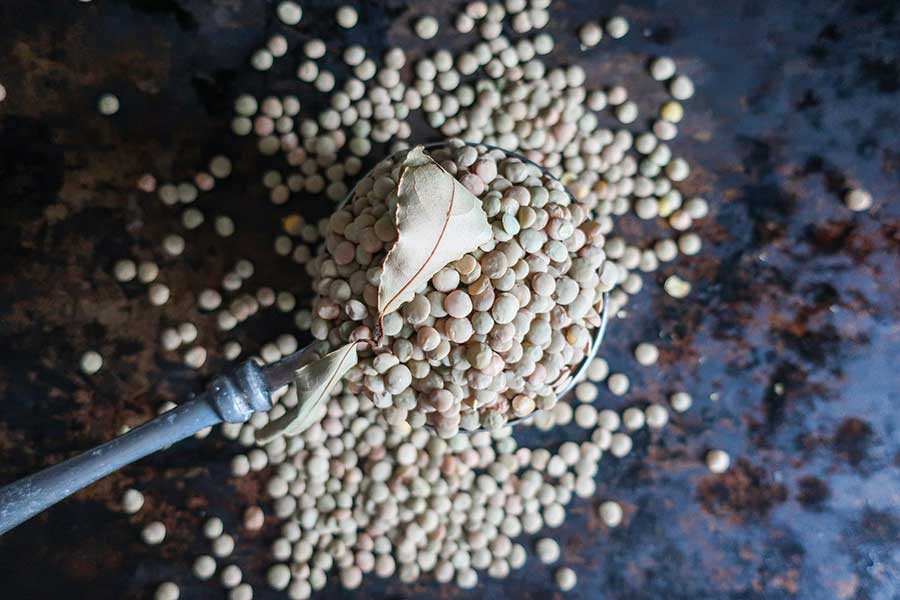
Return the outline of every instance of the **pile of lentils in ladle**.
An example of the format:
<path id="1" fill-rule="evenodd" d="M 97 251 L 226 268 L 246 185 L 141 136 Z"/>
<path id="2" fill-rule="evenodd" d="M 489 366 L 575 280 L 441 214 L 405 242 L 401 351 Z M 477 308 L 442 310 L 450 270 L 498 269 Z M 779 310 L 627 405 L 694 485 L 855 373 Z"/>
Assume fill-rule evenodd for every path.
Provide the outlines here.
<path id="1" fill-rule="evenodd" d="M 413 430 L 429 424 L 444 438 L 481 427 L 496 431 L 510 420 L 554 407 L 559 392 L 589 352 L 596 329 L 600 324 L 603 296 L 616 282 L 616 266 L 605 261 L 604 238 L 593 215 L 594 203 L 573 200 L 560 182 L 537 167 L 501 150 L 454 141 L 430 151 L 431 157 L 481 201 L 494 234 L 492 240 L 438 271 L 400 310 L 384 316 L 379 343 L 372 352 L 363 351 L 359 364 L 347 375 L 350 391 L 364 394 L 383 410 L 390 426 L 406 421 Z M 322 251 L 311 264 L 313 286 L 320 294 L 313 303 L 312 334 L 337 346 L 373 333 L 378 325 L 377 290 L 383 259 L 398 236 L 387 198 L 396 191 L 404 153 L 382 162 L 356 186 L 348 202 L 329 219 Z"/>

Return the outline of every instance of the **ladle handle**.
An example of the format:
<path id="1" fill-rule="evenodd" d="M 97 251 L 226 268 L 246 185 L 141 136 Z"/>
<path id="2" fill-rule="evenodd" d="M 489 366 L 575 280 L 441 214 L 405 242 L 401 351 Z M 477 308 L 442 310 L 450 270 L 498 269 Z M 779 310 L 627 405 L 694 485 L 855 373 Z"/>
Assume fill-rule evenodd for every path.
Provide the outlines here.
<path id="1" fill-rule="evenodd" d="M 0 488 L 0 535 L 81 489 L 127 465 L 190 436 L 205 428 L 222 422 L 243 423 L 257 410 L 271 408 L 271 401 L 261 369 L 251 360 L 239 366 L 233 378 L 222 376 L 216 377 L 201 395 L 110 441 L 72 458 Z"/>

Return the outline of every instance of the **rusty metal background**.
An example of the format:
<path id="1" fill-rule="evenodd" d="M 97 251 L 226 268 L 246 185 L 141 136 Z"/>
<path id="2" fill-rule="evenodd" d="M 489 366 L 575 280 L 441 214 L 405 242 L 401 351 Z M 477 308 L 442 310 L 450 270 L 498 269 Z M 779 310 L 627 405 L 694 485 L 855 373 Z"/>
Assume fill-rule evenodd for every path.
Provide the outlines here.
<path id="1" fill-rule="evenodd" d="M 636 450 L 623 461 L 603 460 L 597 499 L 573 502 L 566 525 L 554 534 L 564 541 L 564 563 L 577 569 L 580 585 L 565 597 L 598 599 L 771 598 L 888 600 L 900 596 L 900 201 L 900 9 L 896 2 L 867 0 L 697 2 L 688 0 L 602 4 L 572 0 L 555 3 L 549 28 L 561 43 L 560 60 L 579 59 L 595 82 L 622 81 L 640 98 L 645 115 L 665 94 L 640 72 L 649 54 L 669 54 L 698 85 L 674 148 L 695 166 L 686 188 L 711 200 L 712 214 L 698 227 L 706 243 L 699 257 L 679 260 L 647 278 L 659 282 L 677 269 L 695 284 L 688 301 L 676 302 L 652 285 L 611 326 L 603 350 L 612 367 L 633 377 L 632 401 L 651 401 L 682 388 L 695 395 L 695 407 L 657 435 L 636 435 Z M 278 224 L 257 182 L 266 164 L 250 144 L 226 133 L 231 100 L 238 91 L 302 90 L 286 76 L 297 61 L 283 58 L 273 74 L 257 74 L 246 66 L 249 55 L 277 26 L 268 3 L 260 0 L 97 0 L 93 2 L 8 0 L 0 4 L 0 78 L 9 96 L 0 106 L 0 484 L 107 439 L 122 425 L 147 419 L 162 400 L 183 398 L 225 363 L 215 352 L 199 374 L 181 365 L 178 354 L 158 351 L 159 327 L 192 318 L 201 329 L 200 341 L 215 349 L 225 338 L 194 306 L 194 294 L 215 285 L 240 256 L 258 260 L 253 281 L 305 294 L 306 281 L 289 260 L 263 266 Z M 0 540 L 0 598 L 148 598 L 159 581 L 172 578 L 182 586 L 182 598 L 221 598 L 218 582 L 200 583 L 188 574 L 193 557 L 208 550 L 198 531 L 203 514 L 220 514 L 239 541 L 235 557 L 260 598 L 278 597 L 261 582 L 275 523 L 254 534 L 239 528 L 239 512 L 250 502 L 264 501 L 259 480 L 229 478 L 228 459 L 239 447 L 216 436 L 176 447 L 99 483 Z M 390 43 L 420 48 L 407 27 L 416 14 L 439 14 L 446 31 L 453 2 L 361 1 L 360 25 L 351 32 L 334 31 L 331 2 L 305 0 L 303 21 L 289 39 L 323 36 L 335 44 L 362 42 L 375 54 Z M 133 187 L 139 173 L 183 179 L 223 150 L 235 160 L 237 173 L 201 202 L 208 219 L 177 262 L 161 255 L 161 235 L 181 229 L 176 215 Z M 559 598 L 550 569 L 534 560 L 503 582 L 483 577 L 477 590 L 371 579 L 356 593 L 341 593 L 333 583 L 319 597 Z M 141 284 L 117 284 L 110 274 L 114 260 L 126 256 L 157 259 L 174 298 L 161 310 L 150 307 Z M 582 21 L 617 11 L 633 24 L 628 38 L 582 53 L 572 32 Z M 246 346 L 290 327 L 289 315 L 255 317 L 236 335 Z M 871 190 L 877 203 L 869 213 L 853 214 L 841 204 L 843 189 L 858 183 Z M 660 371 L 636 367 L 630 353 L 634 343 L 656 338 L 661 348 Z M 596 518 L 596 504 L 608 496 L 624 503 L 625 523 L 611 532 Z M 139 525 L 155 517 L 166 521 L 169 533 L 163 546 L 150 548 L 139 542 Z M 724 475 L 710 475 L 701 459 L 710 446 L 729 450 L 736 465 Z M 132 518 L 116 511 L 119 495 L 131 485 L 146 491 L 146 507 Z M 225 243 L 212 232 L 209 217 L 220 212 L 235 217 L 239 232 Z M 107 361 L 97 376 L 85 377 L 76 368 L 82 351 L 99 350 Z M 96 98 L 105 91 L 118 94 L 123 108 L 111 119 L 96 113 Z M 584 434 L 567 429 L 522 437 L 552 443 Z M 328 207 L 296 201 L 306 215 L 324 214 Z M 301 99 L 314 108 L 314 93 Z"/>

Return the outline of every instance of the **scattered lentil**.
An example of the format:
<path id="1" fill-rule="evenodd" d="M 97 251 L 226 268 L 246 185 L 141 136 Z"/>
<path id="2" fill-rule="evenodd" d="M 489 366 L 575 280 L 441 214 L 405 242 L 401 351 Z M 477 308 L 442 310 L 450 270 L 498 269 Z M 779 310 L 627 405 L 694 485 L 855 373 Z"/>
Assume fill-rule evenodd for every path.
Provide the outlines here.
<path id="1" fill-rule="evenodd" d="M 256 70 L 263 71 L 269 70 L 272 66 L 274 62 L 274 58 L 271 52 L 266 49 L 258 49 L 251 57 L 251 64 Z"/>
<path id="2" fill-rule="evenodd" d="M 277 7 L 277 15 L 281 22 L 287 25 L 292 26 L 298 24 L 302 18 L 302 8 L 298 3 L 288 0 L 286 0 L 279 3 Z"/>
<path id="3" fill-rule="evenodd" d="M 587 22 L 579 30 L 579 40 L 584 48 L 591 48 L 597 45 L 601 40 L 603 35 L 603 31 L 599 24 L 595 22 Z"/>
<path id="4" fill-rule="evenodd" d="M 144 527 L 141 533 L 142 540 L 148 545 L 158 545 L 163 541 L 166 535 L 166 527 L 161 521 L 153 521 Z"/>
<path id="5" fill-rule="evenodd" d="M 691 79 L 684 75 L 679 75 L 670 81 L 669 86 L 669 91 L 673 98 L 677 100 L 686 100 L 692 97 L 695 90 L 694 85 Z"/>
<path id="6" fill-rule="evenodd" d="M 115 95 L 107 93 L 100 96 L 98 103 L 98 111 L 105 116 L 110 116 L 117 113 L 119 111 L 120 105 L 119 99 Z"/>
<path id="7" fill-rule="evenodd" d="M 621 524 L 623 517 L 623 511 L 620 505 L 614 501 L 604 501 L 599 507 L 598 514 L 603 521 L 608 527 L 615 528 Z"/>
<path id="8" fill-rule="evenodd" d="M 626 374 L 619 373 L 613 373 L 607 379 L 607 385 L 610 392 L 617 396 L 621 396 L 628 392 L 630 385 L 629 379 Z"/>
<path id="9" fill-rule="evenodd" d="M 705 459 L 707 466 L 711 472 L 719 474 L 725 472 L 729 468 L 731 461 L 729 454 L 723 450 L 717 449 L 713 449 L 708 452 Z"/>
<path id="10" fill-rule="evenodd" d="M 117 280 L 121 282 L 128 282 L 133 280 L 137 274 L 137 267 L 133 260 L 127 259 L 123 259 L 116 262 L 114 266 L 114 275 Z"/>
<path id="11" fill-rule="evenodd" d="M 668 422 L 669 417 L 668 412 L 665 407 L 659 404 L 652 404 L 645 409 L 646 425 L 652 429 L 662 429 Z"/>
<path id="12" fill-rule="evenodd" d="M 358 19 L 358 13 L 353 7 L 344 5 L 338 8 L 336 12 L 336 20 L 339 26 L 346 29 L 350 29 L 356 26 Z"/>
<path id="13" fill-rule="evenodd" d="M 685 412 L 692 406 L 692 398 L 687 392 L 675 392 L 670 398 L 670 403 L 673 409 L 677 412 Z"/>
<path id="14" fill-rule="evenodd" d="M 264 523 L 265 517 L 262 509 L 258 506 L 249 506 L 244 513 L 243 522 L 245 529 L 253 531 L 261 529 Z"/>
<path id="15" fill-rule="evenodd" d="M 636 346 L 634 353 L 636 359 L 642 366 L 649 366 L 654 364 L 658 361 L 659 353 L 657 347 L 649 343 L 641 343 Z"/>
<path id="16" fill-rule="evenodd" d="M 553 538 L 540 538 L 535 544 L 535 550 L 541 562 L 545 564 L 551 564 L 559 560 L 561 552 L 558 544 Z"/>
<path id="17" fill-rule="evenodd" d="M 201 368 L 206 361 L 207 357 L 207 350 L 201 346 L 193 346 L 184 354 L 184 361 L 186 365 L 192 368 L 197 369 Z"/>
<path id="18" fill-rule="evenodd" d="M 202 580 L 208 580 L 214 575 L 217 567 L 215 559 L 208 555 L 201 555 L 195 559 L 192 569 L 193 574 L 198 578 Z"/>
<path id="19" fill-rule="evenodd" d="M 212 541 L 212 549 L 213 555 L 220 558 L 224 558 L 228 556 L 233 552 L 235 543 L 233 537 L 228 534 L 223 534 Z"/>
<path id="20" fill-rule="evenodd" d="M 562 567 L 556 571 L 555 576 L 557 586 L 563 591 L 569 591 L 573 589 L 577 582 L 577 577 L 575 571 L 567 567 Z"/>
<path id="21" fill-rule="evenodd" d="M 620 458 L 624 457 L 631 451 L 633 443 L 630 437 L 623 433 L 615 433 L 611 435 L 610 451 L 615 457 Z"/>
<path id="22" fill-rule="evenodd" d="M 155 262 L 145 261 L 139 264 L 137 275 L 139 281 L 143 283 L 151 283 L 158 277 L 159 269 Z"/>
<path id="23" fill-rule="evenodd" d="M 632 431 L 637 430 L 643 427 L 645 423 L 645 417 L 643 411 L 635 407 L 629 407 L 622 414 L 622 421 L 626 428 Z"/>
<path id="24" fill-rule="evenodd" d="M 665 292 L 674 298 L 680 299 L 685 297 L 691 292 L 691 285 L 686 281 L 676 275 L 670 275 L 665 281 L 664 286 Z"/>
<path id="25" fill-rule="evenodd" d="M 845 205 L 852 211 L 865 211 L 870 209 L 873 203 L 872 197 L 870 193 L 862 189 L 854 188 L 847 192 L 844 198 Z"/>
<path id="26" fill-rule="evenodd" d="M 227 589 L 231 589 L 236 587 L 241 583 L 243 576 L 242 570 L 236 565 L 232 564 L 233 565 L 228 565 L 223 568 L 220 573 L 220 580 L 223 586 Z"/>
<path id="27" fill-rule="evenodd" d="M 575 388 L 575 395 L 578 401 L 587 403 L 592 402 L 597 399 L 598 393 L 597 386 L 592 383 L 585 382 L 578 384 Z M 594 380 L 593 376 L 591 379 Z"/>
<path id="28" fill-rule="evenodd" d="M 180 596 L 180 589 L 174 582 L 164 582 L 157 587 L 154 596 L 154 600 L 178 600 Z"/>
<path id="29" fill-rule="evenodd" d="M 629 29 L 629 24 L 627 20 L 620 16 L 614 16 L 607 21 L 606 26 L 606 31 L 608 35 L 614 39 L 620 39 L 628 33 Z"/>
<path id="30" fill-rule="evenodd" d="M 160 306 L 166 304 L 170 297 L 170 290 L 166 285 L 159 283 L 153 283 L 148 289 L 148 296 L 151 303 L 156 306 Z"/>
<path id="31" fill-rule="evenodd" d="M 140 511 L 144 503 L 144 496 L 140 491 L 133 489 L 129 489 L 124 492 L 121 501 L 122 511 L 128 514 L 134 514 Z"/>
<path id="32" fill-rule="evenodd" d="M 80 361 L 80 367 L 83 373 L 87 375 L 92 375 L 98 372 L 101 368 L 103 364 L 103 358 L 97 351 L 88 351 L 83 354 Z"/>
<path id="33" fill-rule="evenodd" d="M 252 600 L 253 596 L 253 589 L 248 583 L 242 583 L 229 591 L 228 600 Z"/>
<path id="34" fill-rule="evenodd" d="M 601 382 L 606 379 L 609 373 L 609 369 L 607 361 L 602 358 L 594 358 L 589 365 L 587 372 L 587 375 L 590 380 L 594 382 Z"/>
<path id="35" fill-rule="evenodd" d="M 215 539 L 222 535 L 224 529 L 224 525 L 221 519 L 217 517 L 212 517 L 205 522 L 203 528 L 204 535 L 208 539 Z"/>
<path id="36" fill-rule="evenodd" d="M 431 16 L 425 16 L 418 19 L 415 24 L 415 32 L 417 36 L 424 40 L 429 40 L 433 38 L 437 35 L 439 27 L 437 19 Z"/>
<path id="37" fill-rule="evenodd" d="M 663 56 L 653 60 L 650 65 L 650 75 L 657 81 L 664 81 L 668 80 L 674 76 L 676 71 L 676 67 L 675 63 L 671 58 Z"/>
<path id="38" fill-rule="evenodd" d="M 267 581 L 272 588 L 276 590 L 282 590 L 286 589 L 291 580 L 291 575 L 290 568 L 284 564 L 276 564 L 269 568 L 267 572 Z"/>

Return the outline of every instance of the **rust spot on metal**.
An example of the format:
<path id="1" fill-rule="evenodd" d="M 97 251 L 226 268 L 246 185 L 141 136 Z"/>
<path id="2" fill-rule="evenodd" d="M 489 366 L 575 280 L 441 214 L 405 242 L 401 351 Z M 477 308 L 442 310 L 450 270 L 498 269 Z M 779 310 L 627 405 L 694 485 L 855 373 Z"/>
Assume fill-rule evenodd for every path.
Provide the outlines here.
<path id="1" fill-rule="evenodd" d="M 773 481 L 765 469 L 752 464 L 749 460 L 741 458 L 724 474 L 706 476 L 698 485 L 698 498 L 703 508 L 713 514 L 726 517 L 736 522 L 744 522 L 750 519 L 765 516 L 774 506 L 787 500 L 787 492 L 784 485 Z"/>

